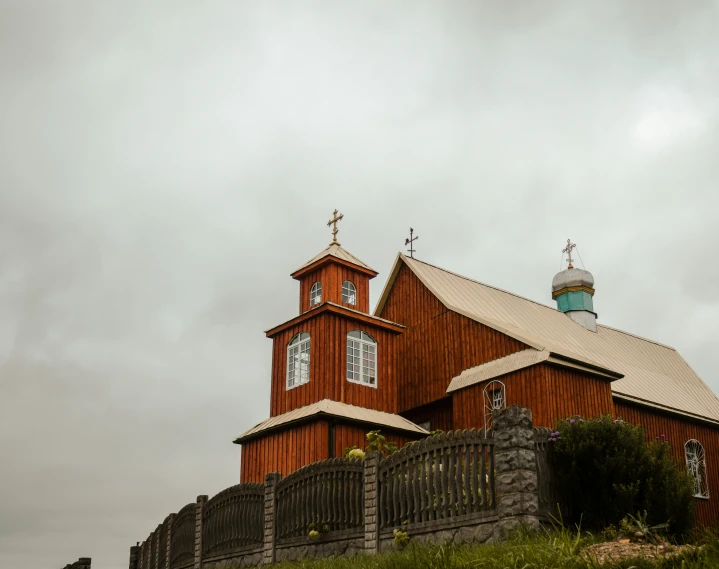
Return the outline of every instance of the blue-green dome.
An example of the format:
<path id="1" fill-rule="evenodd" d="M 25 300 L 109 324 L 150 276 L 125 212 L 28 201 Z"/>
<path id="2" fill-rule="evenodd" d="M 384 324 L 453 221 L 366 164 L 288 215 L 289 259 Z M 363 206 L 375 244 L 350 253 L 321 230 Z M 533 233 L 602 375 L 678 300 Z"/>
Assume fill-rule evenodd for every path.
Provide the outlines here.
<path id="1" fill-rule="evenodd" d="M 580 310 L 587 310 L 593 312 L 594 279 L 590 272 L 572 267 L 558 273 L 554 278 L 552 284 L 552 296 L 557 302 L 557 306 L 560 311 L 564 312 Z"/>

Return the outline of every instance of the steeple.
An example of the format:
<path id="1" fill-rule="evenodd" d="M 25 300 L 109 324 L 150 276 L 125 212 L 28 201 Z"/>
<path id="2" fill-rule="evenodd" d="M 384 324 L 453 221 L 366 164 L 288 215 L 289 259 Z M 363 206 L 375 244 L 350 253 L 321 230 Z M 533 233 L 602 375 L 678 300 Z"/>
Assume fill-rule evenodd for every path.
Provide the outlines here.
<path id="1" fill-rule="evenodd" d="M 597 332 L 596 323 L 597 314 L 593 310 L 594 280 L 591 272 L 573 267 L 572 250 L 577 246 L 568 239 L 566 248 L 561 251 L 568 254 L 568 268 L 556 274 L 552 282 L 552 298 L 556 300 L 558 309 L 566 314 L 573 320 L 592 332 Z"/>
<path id="2" fill-rule="evenodd" d="M 333 218 L 326 224 L 332 227 L 332 240 L 331 244 L 301 266 L 290 275 L 300 282 L 300 310 L 301 314 L 326 302 L 337 304 L 369 314 L 369 280 L 377 275 L 376 271 L 342 247 L 337 240 L 337 223 L 344 218 L 335 208 Z"/>

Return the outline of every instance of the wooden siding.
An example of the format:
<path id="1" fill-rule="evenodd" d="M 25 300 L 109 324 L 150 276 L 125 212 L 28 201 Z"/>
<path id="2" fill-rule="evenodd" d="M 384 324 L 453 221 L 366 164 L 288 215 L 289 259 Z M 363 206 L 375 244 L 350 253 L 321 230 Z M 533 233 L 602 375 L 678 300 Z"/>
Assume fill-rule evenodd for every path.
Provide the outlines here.
<path id="1" fill-rule="evenodd" d="M 285 430 L 274 432 L 242 444 L 240 474 L 240 482 L 263 482 L 266 474 L 272 472 L 280 472 L 284 477 L 301 467 L 317 461 L 342 455 L 346 447 L 354 446 L 366 448 L 366 433 L 374 429 L 371 425 L 346 424 L 338 421 L 332 424 L 325 418 L 305 424 L 290 426 Z M 399 447 L 417 438 L 384 431 L 387 441 L 395 442 Z M 334 452 L 330 454 L 330 429 L 334 429 Z"/>
<path id="2" fill-rule="evenodd" d="M 278 472 L 284 476 L 305 465 L 329 457 L 328 442 L 328 423 L 324 421 L 318 421 L 291 427 L 285 430 L 269 434 L 263 437 L 249 441 L 242 445 L 240 475 L 240 482 L 263 482 L 267 473 Z"/>
<path id="3" fill-rule="evenodd" d="M 424 406 L 403 412 L 402 416 L 419 425 L 429 420 L 431 431 L 438 430 L 445 432 L 453 430 L 453 399 L 449 396 L 443 399 Z"/>
<path id="4" fill-rule="evenodd" d="M 395 357 L 391 342 L 395 334 L 384 329 L 355 321 L 350 318 L 327 312 L 282 331 L 273 338 L 272 382 L 270 415 L 275 416 L 326 398 L 344 403 L 393 413 L 397 413 L 397 388 L 395 378 Z M 358 329 L 369 333 L 377 342 L 377 387 L 353 383 L 346 379 L 347 332 Z M 310 382 L 288 390 L 286 386 L 287 346 L 292 337 L 299 332 L 310 333 Z"/>
<path id="5" fill-rule="evenodd" d="M 428 290 L 407 266 L 402 265 L 380 316 L 408 327 L 405 333 L 392 339 L 396 349 L 399 392 L 399 411 L 404 412 L 446 397 L 446 390 L 452 378 L 466 369 L 510 354 L 528 348 L 524 344 L 490 328 L 449 310 Z"/>
<path id="6" fill-rule="evenodd" d="M 683 465 L 685 464 L 684 446 L 685 442 L 691 439 L 697 439 L 704 447 L 710 496 L 709 500 L 697 499 L 697 509 L 696 520 L 699 525 L 706 526 L 715 523 L 719 517 L 719 428 L 706 424 L 672 415 L 662 411 L 632 404 L 615 398 L 614 405 L 616 416 L 628 422 L 641 425 L 647 429 L 647 440 L 654 440 L 663 434 L 667 438 L 678 461 Z"/>
<path id="7" fill-rule="evenodd" d="M 369 277 L 365 274 L 334 262 L 330 262 L 317 269 L 300 277 L 300 315 L 310 309 L 309 301 L 311 287 L 316 282 L 320 282 L 322 286 L 322 301 L 328 301 L 369 314 Z M 345 280 L 351 281 L 355 286 L 357 293 L 357 304 L 353 305 L 342 302 L 342 285 Z"/>
<path id="8" fill-rule="evenodd" d="M 372 427 L 363 425 L 338 423 L 334 427 L 334 457 L 342 456 L 345 448 L 354 446 L 364 449 L 367 444 L 366 435 L 369 431 L 376 430 Z M 394 442 L 400 448 L 409 441 L 413 440 L 417 440 L 418 437 L 412 437 L 399 434 L 380 429 L 388 442 Z"/>
<path id="9" fill-rule="evenodd" d="M 547 364 L 539 364 L 495 378 L 505 383 L 506 391 L 507 405 L 520 405 L 532 409 L 534 426 L 554 427 L 558 418 L 564 418 L 577 414 L 587 417 L 592 417 L 604 414 L 612 414 L 613 408 L 610 383 L 589 374 Z M 453 393 L 454 429 L 483 428 L 484 424 L 482 393 L 489 380 L 466 388 Z"/>

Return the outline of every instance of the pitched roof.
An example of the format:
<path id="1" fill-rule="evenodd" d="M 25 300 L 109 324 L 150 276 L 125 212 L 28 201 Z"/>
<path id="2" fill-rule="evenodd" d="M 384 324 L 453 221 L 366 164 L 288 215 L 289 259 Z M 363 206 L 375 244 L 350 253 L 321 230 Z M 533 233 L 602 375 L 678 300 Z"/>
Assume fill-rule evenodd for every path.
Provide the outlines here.
<path id="1" fill-rule="evenodd" d="M 537 350 L 533 348 L 528 348 L 465 370 L 459 375 L 453 378 L 447 390 L 448 393 L 479 383 L 502 376 L 506 374 L 544 362 L 548 362 L 559 366 L 577 369 L 605 377 L 608 381 L 612 381 L 617 379 L 616 375 L 612 375 L 580 364 L 575 364 L 560 358 L 553 357 L 548 350 Z"/>
<path id="2" fill-rule="evenodd" d="M 596 333 L 586 329 L 556 309 L 399 254 L 374 314 L 380 314 L 401 266 L 405 264 L 447 308 L 510 336 L 537 350 L 545 350 L 551 353 L 610 374 L 624 376 L 611 384 L 613 392 L 622 396 L 709 419 L 719 421 L 719 399 L 673 348 L 598 323 Z"/>
<path id="3" fill-rule="evenodd" d="M 374 270 L 365 263 L 344 249 L 338 244 L 333 243 L 316 255 L 293 272 L 293 274 L 298 272 L 325 257 L 332 256 L 376 273 Z"/>
<path id="4" fill-rule="evenodd" d="M 316 403 L 311 404 L 268 419 L 256 425 L 242 434 L 233 441 L 237 443 L 241 443 L 256 437 L 265 432 L 270 431 L 282 425 L 299 421 L 318 415 L 327 415 L 345 419 L 351 421 L 424 435 L 429 434 L 425 429 L 398 415 L 361 407 L 346 404 L 328 399 L 324 399 Z"/>

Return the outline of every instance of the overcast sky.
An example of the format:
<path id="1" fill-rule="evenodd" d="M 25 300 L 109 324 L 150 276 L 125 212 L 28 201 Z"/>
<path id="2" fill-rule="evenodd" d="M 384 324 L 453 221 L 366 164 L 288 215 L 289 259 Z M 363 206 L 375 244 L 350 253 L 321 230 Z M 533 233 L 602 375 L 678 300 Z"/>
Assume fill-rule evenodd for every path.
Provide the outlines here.
<path id="1" fill-rule="evenodd" d="M 715 260 L 719 234 L 719 2 L 570 2 L 129 2 L 0 0 L 0 553 L 0 566 L 45 569 L 90 556 L 96 569 L 127 567 L 129 548 L 198 494 L 212 494 L 239 481 L 239 449 L 231 439 L 269 414 L 270 344 L 263 331 L 298 314 L 298 285 L 288 274 L 330 243 L 327 221 L 335 207 L 345 214 L 339 234 L 342 245 L 380 272 L 371 289 L 373 307 L 411 224 L 416 229 L 418 258 L 547 304 L 566 238 L 576 241 L 585 267 L 595 274 L 598 321 L 675 346 L 713 390 L 719 391 L 719 270 Z"/>

